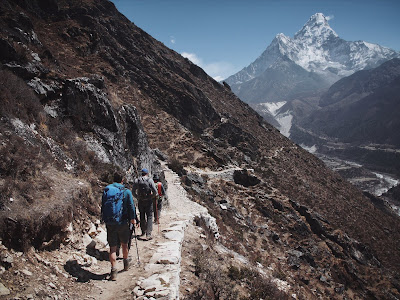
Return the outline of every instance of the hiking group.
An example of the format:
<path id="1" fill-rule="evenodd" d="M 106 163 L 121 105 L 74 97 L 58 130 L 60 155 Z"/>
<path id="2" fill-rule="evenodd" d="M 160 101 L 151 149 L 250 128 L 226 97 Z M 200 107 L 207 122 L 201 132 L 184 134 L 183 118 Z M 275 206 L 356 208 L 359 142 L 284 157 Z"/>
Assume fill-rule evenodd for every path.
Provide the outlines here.
<path id="1" fill-rule="evenodd" d="M 110 280 L 116 280 L 117 274 L 116 261 L 120 251 L 120 247 L 122 248 L 124 271 L 129 269 L 130 260 L 128 257 L 132 236 L 141 240 L 152 240 L 153 214 L 155 220 L 159 225 L 159 221 L 163 197 L 167 198 L 164 187 L 156 174 L 153 180 L 149 175 L 148 169 L 141 169 L 141 176 L 135 180 L 132 187 L 132 191 L 124 186 L 125 177 L 121 173 L 115 172 L 113 182 L 103 190 L 101 212 L 102 219 L 106 225 L 107 233 L 107 241 L 110 247 L 109 258 L 111 266 Z M 137 200 L 137 206 L 139 210 L 140 218 L 137 217 L 134 195 Z M 135 227 L 141 227 L 141 233 L 137 238 Z"/>

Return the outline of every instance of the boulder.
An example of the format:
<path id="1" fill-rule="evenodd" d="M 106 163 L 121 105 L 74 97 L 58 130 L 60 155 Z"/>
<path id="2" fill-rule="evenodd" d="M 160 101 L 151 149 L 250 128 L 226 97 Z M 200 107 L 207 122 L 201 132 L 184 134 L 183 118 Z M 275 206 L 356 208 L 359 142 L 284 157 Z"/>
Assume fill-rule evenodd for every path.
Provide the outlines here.
<path id="1" fill-rule="evenodd" d="M 233 178 L 235 183 L 238 184 L 242 185 L 245 187 L 255 186 L 256 185 L 262 181 L 255 176 L 250 174 L 249 173 L 247 170 L 243 169 L 244 170 L 235 170 L 234 173 Z"/>

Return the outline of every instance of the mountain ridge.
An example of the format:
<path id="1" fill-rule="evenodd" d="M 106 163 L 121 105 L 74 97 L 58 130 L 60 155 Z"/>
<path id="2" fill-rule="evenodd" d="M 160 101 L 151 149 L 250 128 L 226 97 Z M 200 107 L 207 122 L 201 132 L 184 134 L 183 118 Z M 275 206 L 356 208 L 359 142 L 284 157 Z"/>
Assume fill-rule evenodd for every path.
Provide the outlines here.
<path id="1" fill-rule="evenodd" d="M 76 232 L 84 231 L 99 219 L 99 195 L 109 180 L 111 170 L 117 166 L 127 173 L 128 181 L 133 179 L 140 168 L 145 166 L 153 173 L 160 172 L 159 158 L 165 160 L 181 177 L 181 181 L 191 198 L 205 206 L 220 228 L 220 244 L 246 257 L 259 276 L 258 263 L 274 270 L 275 277 L 289 284 L 291 292 L 312 299 L 331 296 L 338 292 L 344 297 L 356 294 L 361 298 L 398 296 L 398 273 L 400 258 L 391 254 L 399 247 L 399 220 L 392 212 L 376 205 L 360 191 L 326 168 L 321 161 L 290 141 L 264 120 L 247 104 L 241 101 L 225 86 L 212 79 L 200 68 L 154 39 L 121 15 L 109 1 L 83 1 L 41 0 L 12 2 L 6 0 L 0 3 L 1 13 L 0 49 L 2 66 L 1 81 L 12 80 L 0 87 L 9 93 L 1 93 L 2 108 L 1 137 L 1 172 L 13 184 L 7 185 L 2 180 L 1 219 L 2 254 L 12 255 L 13 251 L 46 251 L 63 246 L 73 248 L 66 229 L 70 223 Z M 233 273 L 222 273 L 245 297 L 256 288 Z M 195 170 L 223 170 L 237 168 L 232 179 L 221 177 L 216 180 Z M 3 282 L 26 282 L 23 277 L 12 265 L 0 275 Z M 27 99 L 18 97 L 11 84 L 18 82 L 17 90 L 37 94 Z M 212 279 L 195 275 L 196 281 L 207 289 L 213 284 Z M 47 204 L 55 205 L 64 204 L 56 216 Z M 13 27 L 20 18 L 26 19 L 27 28 Z M 25 293 L 23 287 L 15 286 L 14 295 Z M 73 193 L 67 193 L 75 186 L 80 187 Z M 228 262 L 222 267 L 233 270 Z M 207 247 L 216 247 L 211 242 Z"/>
<path id="2" fill-rule="evenodd" d="M 274 98 L 264 99 L 260 99 L 250 96 L 243 95 L 243 89 L 242 85 L 247 81 L 252 80 L 268 70 L 275 61 L 280 57 L 285 56 L 309 72 L 319 74 L 327 82 L 320 88 L 327 88 L 342 77 L 350 75 L 356 71 L 377 66 L 381 63 L 392 58 L 400 56 L 400 53 L 388 48 L 362 41 L 350 42 L 341 39 L 329 25 L 325 16 L 321 13 L 315 13 L 295 35 L 293 38 L 288 37 L 283 34 L 278 34 L 264 52 L 252 63 L 247 67 L 235 74 L 229 77 L 225 80 L 239 97 L 246 102 L 277 102 Z M 293 88 L 294 93 L 297 91 Z"/>

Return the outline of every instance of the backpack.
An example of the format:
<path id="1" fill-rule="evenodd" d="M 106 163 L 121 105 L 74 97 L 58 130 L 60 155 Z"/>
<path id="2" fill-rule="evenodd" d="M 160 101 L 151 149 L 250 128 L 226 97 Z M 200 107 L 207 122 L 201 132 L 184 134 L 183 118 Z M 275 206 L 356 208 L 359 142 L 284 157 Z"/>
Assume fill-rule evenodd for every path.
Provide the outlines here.
<path id="1" fill-rule="evenodd" d="M 157 185 L 158 196 L 161 197 L 163 196 L 162 191 L 162 183 L 160 182 L 158 182 Z"/>
<path id="2" fill-rule="evenodd" d="M 106 187 L 103 193 L 102 204 L 102 218 L 106 224 L 117 224 L 121 222 L 123 210 L 123 203 L 125 188 L 122 186 L 116 186 L 112 184 Z"/>
<path id="3" fill-rule="evenodd" d="M 146 180 L 146 178 L 142 177 L 141 176 L 138 180 L 138 197 L 141 199 L 149 199 L 152 193 L 152 192 L 149 181 L 150 180 Z"/>

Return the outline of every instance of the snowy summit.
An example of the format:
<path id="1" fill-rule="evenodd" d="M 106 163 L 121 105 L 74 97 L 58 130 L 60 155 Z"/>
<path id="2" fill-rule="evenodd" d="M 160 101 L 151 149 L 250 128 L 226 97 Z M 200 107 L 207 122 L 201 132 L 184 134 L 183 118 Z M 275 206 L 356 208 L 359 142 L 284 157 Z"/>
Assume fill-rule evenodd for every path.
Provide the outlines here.
<path id="1" fill-rule="evenodd" d="M 274 39 L 261 56 L 248 66 L 230 77 L 225 81 L 231 85 L 239 85 L 243 83 L 259 76 L 275 63 L 286 57 L 309 72 L 314 72 L 323 76 L 331 84 L 343 77 L 348 76 L 359 70 L 372 68 L 391 58 L 400 57 L 399 53 L 391 49 L 382 46 L 361 41 L 352 42 L 341 39 L 329 25 L 328 20 L 322 13 L 316 13 L 306 22 L 302 29 L 297 32 L 293 38 L 288 37 L 282 33 L 277 34 Z"/>

